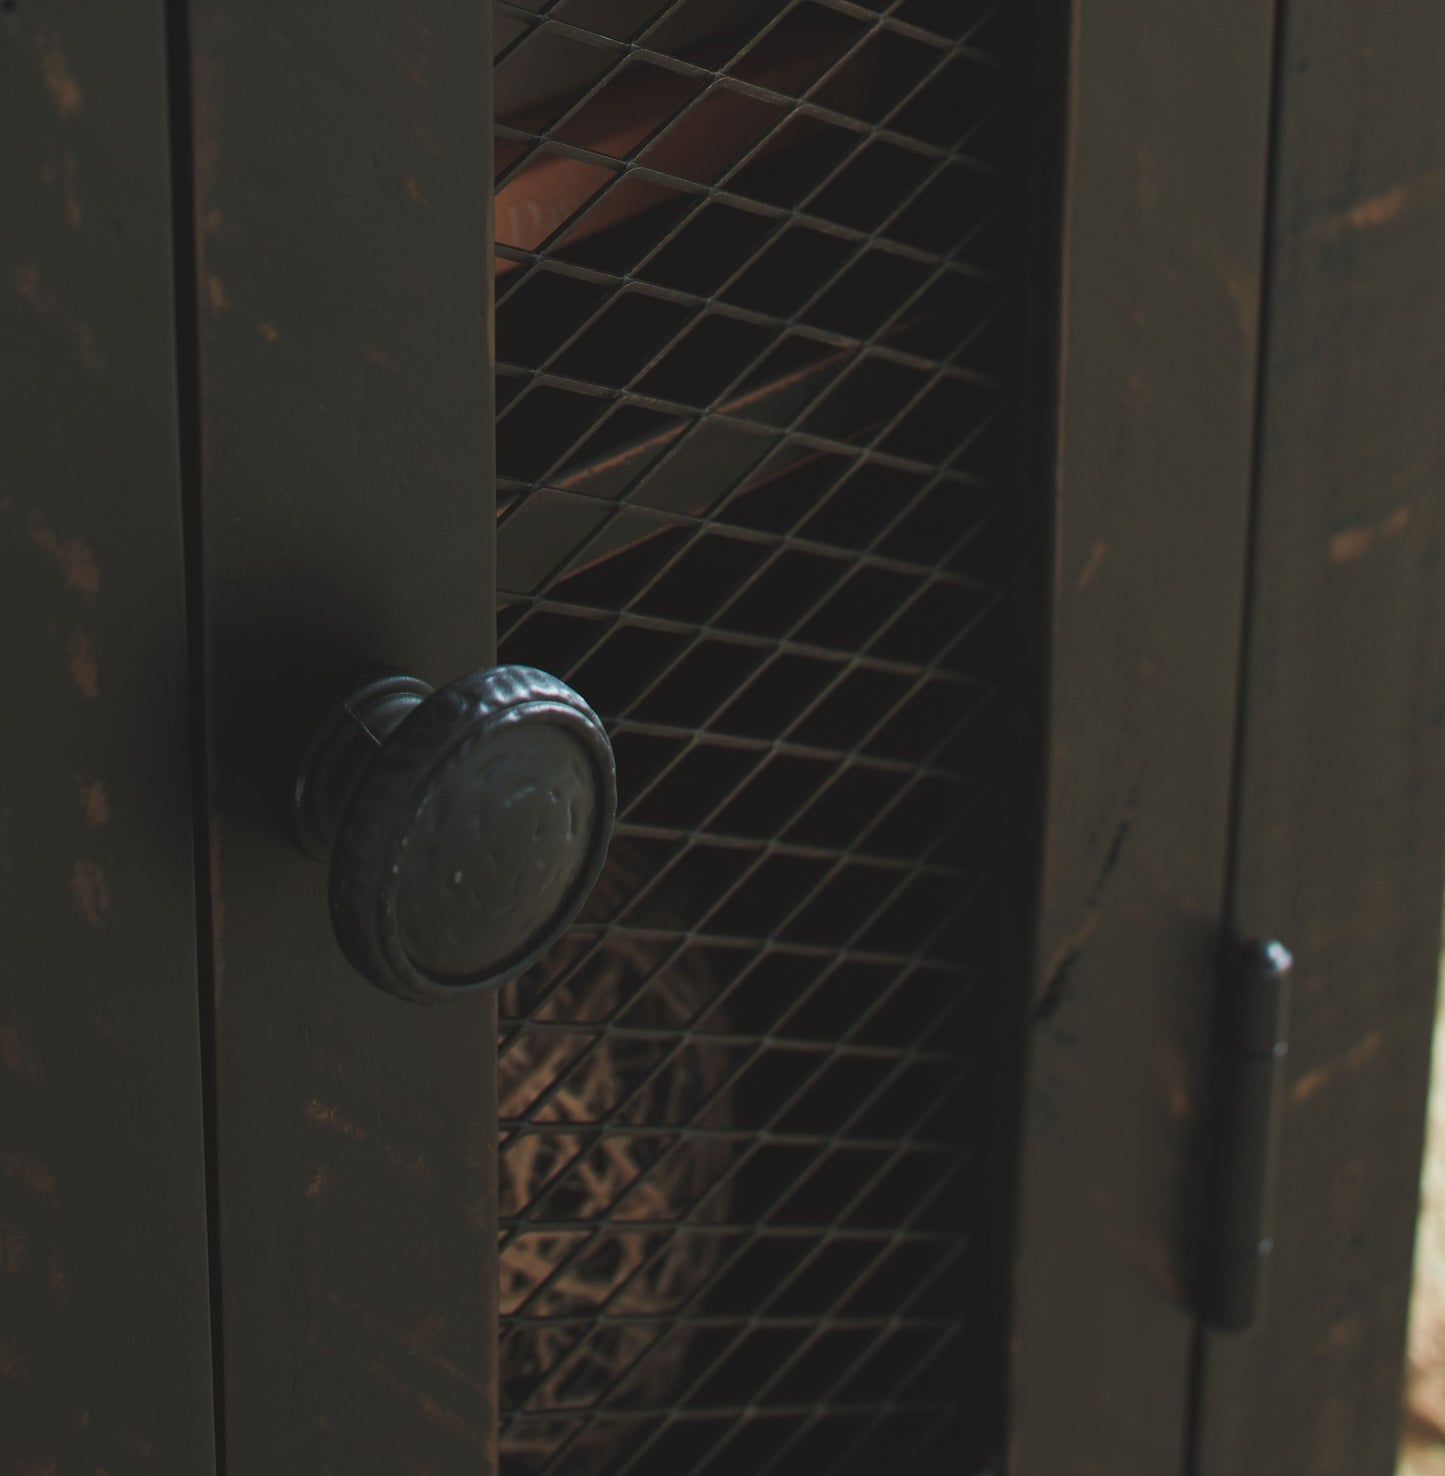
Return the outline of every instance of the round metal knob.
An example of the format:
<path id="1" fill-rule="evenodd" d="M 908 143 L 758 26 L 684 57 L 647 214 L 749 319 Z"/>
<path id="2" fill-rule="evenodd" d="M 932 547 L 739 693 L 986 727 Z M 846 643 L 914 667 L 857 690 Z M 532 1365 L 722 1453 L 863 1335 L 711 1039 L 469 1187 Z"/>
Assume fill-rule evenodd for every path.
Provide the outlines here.
<path id="1" fill-rule="evenodd" d="M 299 775 L 294 801 L 298 830 L 305 849 L 330 863 L 329 902 L 334 932 L 347 958 L 371 983 L 405 998 L 431 1002 L 499 985 L 535 961 L 572 923 L 601 871 L 617 804 L 615 766 L 605 728 L 584 700 L 557 678 L 529 667 L 504 666 L 477 671 L 436 691 L 415 678 L 393 674 L 371 681 L 341 703 L 315 736 Z"/>

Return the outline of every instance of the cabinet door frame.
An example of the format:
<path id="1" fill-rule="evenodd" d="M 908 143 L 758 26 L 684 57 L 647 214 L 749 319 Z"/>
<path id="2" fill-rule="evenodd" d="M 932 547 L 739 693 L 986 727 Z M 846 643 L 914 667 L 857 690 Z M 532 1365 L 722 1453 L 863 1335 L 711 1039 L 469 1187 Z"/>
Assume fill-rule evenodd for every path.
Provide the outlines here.
<path id="1" fill-rule="evenodd" d="M 1319 1476 L 1389 1476 L 1395 1465 L 1445 878 L 1445 453 L 1438 408 L 1445 400 L 1445 294 L 1438 282 L 1445 245 L 1445 102 L 1437 84 L 1445 56 L 1445 14 L 1412 0 L 1357 7 L 1340 0 L 1296 0 L 1281 6 L 1247 642 L 1244 660 L 1229 924 L 1236 936 L 1279 935 L 1296 956 L 1267 1317 L 1247 1336 L 1201 1332 L 1195 1476 L 1259 1476 L 1287 1469 Z"/>
<path id="2" fill-rule="evenodd" d="M 48 0 L 0 15 L 4 159 L 22 187 L 7 240 L 6 443 L 26 490 L 0 495 L 0 538 L 32 721 L 7 729 L 0 851 L 8 987 L 0 1033 L 8 1117 L 0 1269 L 13 1273 L 24 1458 L 213 1471 L 218 1447 L 230 1473 L 495 1469 L 495 1012 L 490 1000 L 436 1012 L 384 998 L 351 974 L 328 935 L 321 873 L 287 834 L 286 780 L 311 720 L 352 674 L 384 661 L 438 682 L 494 654 L 489 5 L 265 4 L 188 0 L 79 21 Z M 1429 289 L 1445 243 L 1443 20 L 1413 0 L 1154 6 L 1039 0 L 1040 27 L 1070 39 L 1040 70 L 1041 134 L 1057 124 L 1066 155 L 1039 188 L 1036 241 L 1059 257 L 1056 288 L 1031 309 L 1029 361 L 1057 371 L 1038 413 L 1050 434 L 1027 462 L 1052 489 L 1049 514 L 1025 521 L 1026 559 L 1052 551 L 1049 587 L 1025 580 L 1021 652 L 1047 679 L 1020 712 L 1047 725 L 1046 749 L 1021 748 L 1019 876 L 1040 869 L 1010 927 L 1033 959 L 1014 1029 L 1029 1054 L 1023 1101 L 997 1098 L 1016 1140 L 1009 1469 L 1021 1476 L 1388 1472 L 1393 1461 L 1445 863 L 1445 522 L 1432 414 L 1445 387 L 1445 297 Z M 1299 965 L 1269 1320 L 1229 1339 L 1201 1327 L 1192 1298 L 1211 1017 L 1225 938 L 1268 934 L 1292 945 Z M 42 836 L 39 803 L 64 820 Z"/>
<path id="3" fill-rule="evenodd" d="M 298 7 L 286 0 L 186 0 L 192 292 L 187 324 L 194 389 L 189 472 L 197 614 L 204 648 L 205 1005 L 213 1055 L 221 1444 L 228 1476 L 294 1471 L 457 1476 L 495 1469 L 496 1207 L 495 1000 L 482 995 L 432 1008 L 385 995 L 351 970 L 330 931 L 325 867 L 300 852 L 289 811 L 297 765 L 316 722 L 364 676 L 389 667 L 438 684 L 489 663 L 495 652 L 492 449 L 490 6 L 467 0 L 327 0 Z"/>
<path id="4" fill-rule="evenodd" d="M 1445 49 L 1445 23 L 1411 0 L 1365 11 L 1336 0 L 1298 0 L 1261 9 L 1231 4 L 1205 18 L 1169 5 L 1141 20 L 1119 5 L 1073 7 L 1062 255 L 1047 793 L 1017 1230 L 1010 1471 L 1233 1476 L 1298 1469 L 1329 1476 L 1394 1470 L 1445 869 L 1445 512 L 1439 496 L 1445 298 L 1431 280 L 1445 244 L 1445 106 L 1433 84 Z M 1262 1323 L 1244 1335 L 1213 1332 L 1195 1315 L 1203 1164 L 1208 1156 L 1210 1019 L 1229 944 L 1279 936 L 1296 958 L 1272 1257 Z"/>
<path id="5" fill-rule="evenodd" d="M 1179 0 L 1148 6 L 1105 3 L 1044 6 L 1069 51 L 1046 85 L 1063 95 L 1062 207 L 1039 204 L 1037 233 L 1059 253 L 1051 339 L 1052 418 L 1031 484 L 1051 499 L 1051 549 L 1030 555 L 1052 578 L 1033 598 L 1049 610 L 1049 629 L 1024 656 L 1043 671 L 1046 745 L 1032 783 L 1043 812 L 1033 839 L 1039 870 L 1020 1023 L 1027 1055 L 1016 1183 L 1008 1470 L 1019 1476 L 1156 1476 L 1181 1471 L 1188 1441 L 1195 1334 L 1191 1232 L 1221 923 L 1225 915 L 1239 659 L 1244 617 L 1270 129 L 1272 14 L 1243 0 L 1203 9 Z"/>
<path id="6" fill-rule="evenodd" d="M 0 425 L 5 470 L 0 477 L 0 641 L 7 691 L 0 750 L 0 1466 L 25 1471 L 214 1472 L 202 1055 L 198 1008 L 186 594 L 179 456 L 166 6 L 157 0 L 107 8 L 27 0 L 0 8 Z"/>

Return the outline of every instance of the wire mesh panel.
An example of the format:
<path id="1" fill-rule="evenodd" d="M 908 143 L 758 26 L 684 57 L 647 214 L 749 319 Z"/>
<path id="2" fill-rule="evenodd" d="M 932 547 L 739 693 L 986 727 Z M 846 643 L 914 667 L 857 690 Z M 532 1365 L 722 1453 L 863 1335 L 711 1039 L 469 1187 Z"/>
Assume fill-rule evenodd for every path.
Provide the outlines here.
<path id="1" fill-rule="evenodd" d="M 732 0 L 558 0 L 497 6 L 497 351 L 501 657 L 564 674 L 606 719 L 618 756 L 621 821 L 609 866 L 581 921 L 558 950 L 502 995 L 502 1453 L 508 1471 L 587 1473 L 982 1470 L 1000 1432 L 969 1412 L 969 1369 L 1003 1352 L 987 1288 L 1006 1274 L 979 1254 L 979 1157 L 988 1125 L 980 1060 L 999 983 L 993 940 L 1010 420 L 1014 20 L 983 0 Z"/>

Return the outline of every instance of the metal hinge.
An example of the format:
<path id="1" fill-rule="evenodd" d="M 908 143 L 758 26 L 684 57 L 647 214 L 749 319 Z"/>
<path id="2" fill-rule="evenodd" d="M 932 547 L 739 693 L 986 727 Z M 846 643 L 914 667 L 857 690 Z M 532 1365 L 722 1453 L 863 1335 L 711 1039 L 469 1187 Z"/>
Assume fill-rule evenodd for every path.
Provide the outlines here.
<path id="1" fill-rule="evenodd" d="M 1269 940 L 1247 944 L 1233 951 L 1221 992 L 1216 1034 L 1212 1142 L 1206 1192 L 1200 1285 L 1200 1314 L 1206 1323 L 1220 1330 L 1241 1331 L 1254 1327 L 1262 1315 L 1267 1269 L 1273 1250 L 1273 1210 L 1287 1038 L 1291 954 L 1280 942 Z"/>

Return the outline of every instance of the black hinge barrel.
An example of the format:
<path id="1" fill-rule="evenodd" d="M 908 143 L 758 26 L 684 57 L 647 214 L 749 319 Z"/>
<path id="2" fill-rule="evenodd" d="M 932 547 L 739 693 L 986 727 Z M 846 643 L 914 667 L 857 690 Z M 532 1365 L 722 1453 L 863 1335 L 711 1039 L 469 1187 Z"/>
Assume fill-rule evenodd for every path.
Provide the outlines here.
<path id="1" fill-rule="evenodd" d="M 1205 1229 L 1200 1284 L 1201 1314 L 1206 1322 L 1219 1330 L 1242 1331 L 1254 1326 L 1262 1314 L 1268 1261 L 1273 1251 L 1272 1224 L 1287 1037 L 1291 954 L 1279 941 L 1261 941 L 1234 950 L 1221 991 L 1216 1042 L 1212 1151 L 1205 1206 Z"/>

